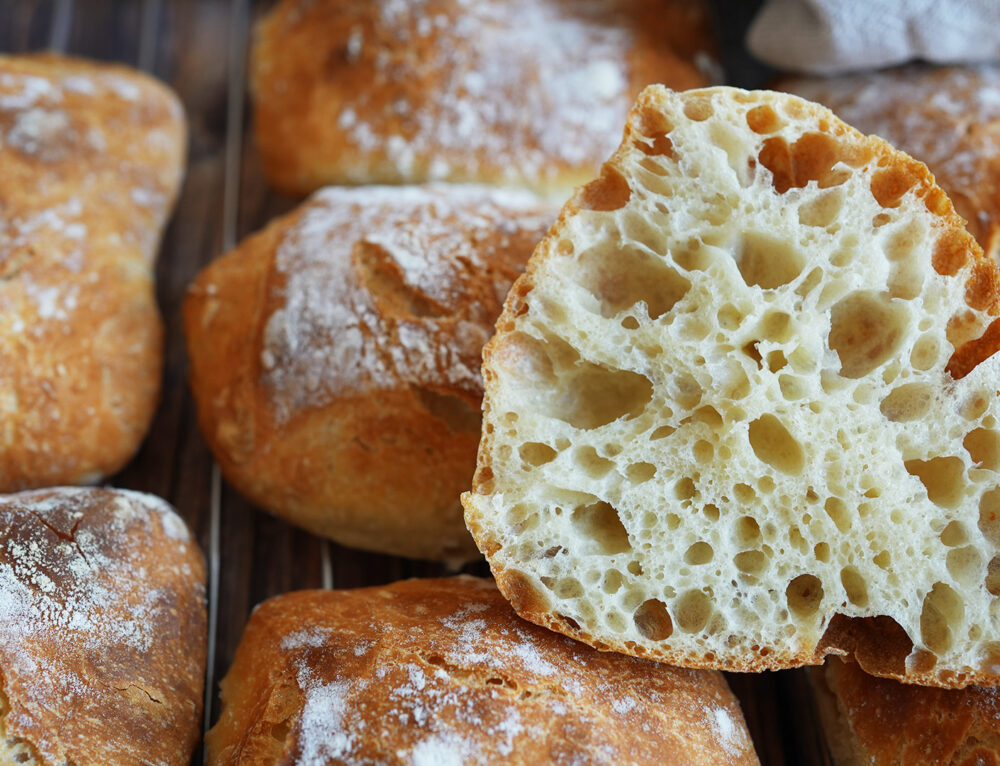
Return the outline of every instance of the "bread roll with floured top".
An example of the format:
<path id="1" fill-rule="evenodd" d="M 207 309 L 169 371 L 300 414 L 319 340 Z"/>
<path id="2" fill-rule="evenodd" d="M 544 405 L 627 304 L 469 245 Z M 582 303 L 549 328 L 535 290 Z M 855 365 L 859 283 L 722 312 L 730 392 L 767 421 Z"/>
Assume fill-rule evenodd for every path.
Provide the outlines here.
<path id="1" fill-rule="evenodd" d="M 1000 690 L 995 688 L 969 687 L 962 690 L 927 688 L 866 675 L 856 664 L 830 657 L 823 668 L 811 672 L 826 739 L 837 766 L 983 766 L 1000 763 Z"/>
<path id="2" fill-rule="evenodd" d="M 976 238 L 988 256 L 1000 262 L 1000 66 L 940 67 L 912 65 L 898 69 L 832 78 L 799 78 L 781 81 L 780 88 L 829 107 L 842 119 L 864 132 L 876 134 L 928 165 L 937 182 L 953 202 L 957 212 L 966 219 L 969 232 Z"/>
<path id="3" fill-rule="evenodd" d="M 464 496 L 467 522 L 504 592 L 523 616 L 596 645 L 684 665 L 750 671 L 820 663 L 825 654 L 851 653 L 869 671 L 907 681 L 952 686 L 1000 681 L 1000 394 L 1000 274 L 973 240 L 924 165 L 839 121 L 829 110 L 791 95 L 721 88 L 679 94 L 651 86 L 633 109 L 622 145 L 595 180 L 572 198 L 512 289 L 484 358 L 484 430 L 474 490 Z"/>
<path id="4" fill-rule="evenodd" d="M 152 275 L 159 236 L 177 193 L 184 167 L 186 125 L 179 101 L 167 88 L 151 78 L 124 67 L 48 55 L 0 56 L 0 370 L 0 491 L 95 481 L 118 470 L 133 454 L 147 430 L 158 398 L 162 363 L 162 330 L 154 293 Z"/>
<path id="5" fill-rule="evenodd" d="M 710 61 L 708 5 L 700 0 L 502 0 L 483 4 L 454 0 L 402 3 L 385 0 L 282 0 L 258 25 L 254 34 L 250 68 L 256 139 L 266 175 L 279 190 L 301 196 L 328 184 L 411 183 L 446 181 L 495 183 L 557 193 L 562 201 L 576 184 L 590 178 L 618 140 L 630 102 L 647 82 L 663 82 L 680 90 L 710 84 L 691 60 Z"/>
<path id="6" fill-rule="evenodd" d="M 409 764 L 546 764 L 550 763 L 727 765 L 758 763 L 737 702 L 720 673 L 679 669 L 633 658 L 599 652 L 519 619 L 489 581 L 462 576 L 450 579 L 406 581 L 383 587 L 343 591 L 306 591 L 279 596 L 260 605 L 252 615 L 222 686 L 221 718 L 206 737 L 209 764 L 364 763 Z"/>
<path id="7" fill-rule="evenodd" d="M 528 193 L 503 192 L 482 187 L 480 186 L 327 188 L 204 270 L 192 284 L 184 309 L 193 388 L 203 431 L 227 479 L 256 504 L 315 533 L 352 546 L 406 556 L 461 561 L 477 553 L 463 522 L 459 496 L 471 483 L 480 431 L 481 353 L 509 287 L 557 212 Z"/>
<path id="8" fill-rule="evenodd" d="M 32 766 L 134 764 L 188 765 L 199 738 L 206 640 L 203 558 L 181 518 L 160 498 L 129 491 L 80 488 L 60 488 L 0 496 L 0 665 L 3 669 L 3 687 L 0 691 L 0 761 Z"/>

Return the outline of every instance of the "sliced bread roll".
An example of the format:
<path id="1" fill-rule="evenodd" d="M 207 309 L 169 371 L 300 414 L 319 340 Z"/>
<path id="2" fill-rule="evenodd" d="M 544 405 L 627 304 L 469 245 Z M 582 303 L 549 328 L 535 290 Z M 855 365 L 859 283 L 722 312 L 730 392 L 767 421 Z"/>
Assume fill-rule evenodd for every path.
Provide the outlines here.
<path id="1" fill-rule="evenodd" d="M 485 355 L 484 433 L 473 491 L 463 496 L 468 524 L 502 588 L 522 616 L 598 646 L 690 666 L 759 671 L 820 662 L 828 653 L 852 653 L 871 671 L 904 680 L 951 686 L 996 682 L 1000 674 L 1000 359 L 1000 279 L 924 166 L 877 138 L 862 136 L 824 108 L 792 96 L 721 88 L 678 94 L 653 86 L 644 92 L 629 119 L 623 144 L 596 179 L 574 195 L 514 286 Z"/>
<path id="2" fill-rule="evenodd" d="M 968 229 L 988 255 L 1000 262 L 1000 65 L 941 67 L 911 65 L 897 69 L 830 78 L 799 78 L 781 81 L 780 88 L 829 107 L 841 118 L 864 132 L 876 134 L 928 165 L 937 182 L 953 202 L 957 212 L 967 220 Z"/>
<path id="3" fill-rule="evenodd" d="M 3 682 L 0 691 L 0 761 L 5 764 L 99 766 L 111 764 L 156 764 L 188 766 L 199 737 L 206 653 L 205 572 L 202 555 L 185 524 L 167 503 L 151 495 L 123 490 L 60 488 L 0 496 L 0 664 Z"/>
<path id="4" fill-rule="evenodd" d="M 456 764 L 682 764 L 716 766 L 758 763 L 738 705 L 720 673 L 673 668 L 633 658 L 601 653 L 519 619 L 490 581 L 465 577 L 405 581 L 382 587 L 343 591 L 305 591 L 272 598 L 254 611 L 221 688 L 223 706 L 220 719 L 207 736 L 208 764 L 403 764 L 445 766 Z"/>
<path id="5" fill-rule="evenodd" d="M 867 675 L 855 664 L 830 657 L 822 669 L 814 669 L 811 673 L 826 739 L 837 766 L 985 766 L 1000 763 L 1000 690 L 994 688 L 970 687 L 962 690 L 925 688 Z"/>
<path id="6" fill-rule="evenodd" d="M 319 534 L 351 546 L 398 555 L 460 562 L 478 555 L 463 521 L 460 495 L 471 483 L 480 433 L 481 353 L 509 288 L 557 212 L 532 194 L 465 185 L 433 185 L 424 187 L 327 188 L 205 269 L 191 285 L 184 308 L 192 383 L 202 429 L 227 479 L 259 506 Z"/>

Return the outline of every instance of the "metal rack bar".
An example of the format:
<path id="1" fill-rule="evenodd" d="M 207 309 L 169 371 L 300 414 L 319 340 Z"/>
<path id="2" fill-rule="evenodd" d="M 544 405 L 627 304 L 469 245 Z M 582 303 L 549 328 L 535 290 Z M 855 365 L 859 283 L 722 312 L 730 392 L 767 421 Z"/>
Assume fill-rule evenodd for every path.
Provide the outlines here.
<path id="1" fill-rule="evenodd" d="M 72 22 L 74 0 L 55 0 L 48 42 L 49 49 L 62 53 L 66 53 Z"/>
<path id="2" fill-rule="evenodd" d="M 161 16 L 161 7 L 160 0 L 143 0 L 139 34 L 139 48 L 137 65 L 139 69 L 148 73 L 153 73 L 155 65 L 157 46 L 158 26 Z"/>
<path id="3" fill-rule="evenodd" d="M 329 540 L 324 539 L 321 542 L 320 552 L 321 556 L 321 584 L 324 589 L 333 589 L 335 586 L 332 557 L 332 547 Z"/>
<path id="4" fill-rule="evenodd" d="M 234 248 L 238 235 L 239 200 L 243 143 L 243 118 L 246 75 L 246 51 L 248 28 L 248 8 L 246 0 L 231 0 L 227 64 L 228 70 L 226 128 L 222 228 L 222 250 Z M 211 496 L 208 552 L 208 638 L 203 731 L 207 733 L 213 718 L 215 666 L 218 634 L 219 590 L 221 567 L 220 537 L 222 488 L 220 471 L 217 463 L 212 463 Z"/>

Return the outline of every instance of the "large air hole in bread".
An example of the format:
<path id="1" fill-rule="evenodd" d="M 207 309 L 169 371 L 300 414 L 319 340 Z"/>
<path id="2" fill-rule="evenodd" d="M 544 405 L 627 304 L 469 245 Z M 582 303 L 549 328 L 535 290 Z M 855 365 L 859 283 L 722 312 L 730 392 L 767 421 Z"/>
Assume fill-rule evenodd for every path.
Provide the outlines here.
<path id="1" fill-rule="evenodd" d="M 995 683 L 1000 672 L 1000 354 L 1000 275 L 969 236 L 925 168 L 880 140 L 862 136 L 816 105 L 789 96 L 721 89 L 675 94 L 656 86 L 645 91 L 629 120 L 624 143 L 595 181 L 572 199 L 516 286 L 485 355 L 484 433 L 475 488 L 464 497 L 467 521 L 502 587 L 524 616 L 593 644 L 686 665 L 749 670 L 818 663 L 827 652 L 852 653 L 870 671 L 929 684 Z"/>

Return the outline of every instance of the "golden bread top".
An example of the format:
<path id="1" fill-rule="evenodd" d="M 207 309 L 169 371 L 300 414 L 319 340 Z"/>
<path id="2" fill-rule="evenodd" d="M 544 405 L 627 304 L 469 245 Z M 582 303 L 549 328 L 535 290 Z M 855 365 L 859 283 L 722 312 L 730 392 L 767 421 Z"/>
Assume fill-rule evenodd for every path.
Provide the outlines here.
<path id="1" fill-rule="evenodd" d="M 208 736 L 210 764 L 313 762 L 507 763 L 524 764 L 556 762 L 746 764 L 757 763 L 736 702 L 719 673 L 682 670 L 595 650 L 520 620 L 490 582 L 462 576 L 444 580 L 414 580 L 351 591 L 308 591 L 283 595 L 258 606 L 251 619 L 223 686 L 223 715 Z"/>
<path id="2" fill-rule="evenodd" d="M 198 737 L 205 657 L 204 563 L 185 525 L 169 505 L 152 495 L 116 490 L 63 488 L 0 496 L 0 664 L 3 668 L 5 711 L 2 721 L 3 738 L 21 742 L 40 763 L 102 764 L 131 761 L 187 765 Z"/>
<path id="3" fill-rule="evenodd" d="M 707 60 L 708 15 L 703 3 L 641 0 L 541 0 L 470 3 L 451 0 L 405 3 L 361 0 L 309 2 L 288 0 L 278 4 L 256 29 L 252 57 L 252 85 L 258 143 L 267 173 L 280 189 L 301 195 L 329 183 L 412 183 L 438 180 L 492 182 L 565 192 L 589 176 L 614 147 L 631 100 L 648 82 L 665 82 L 680 89 L 707 85 L 707 79 L 690 61 L 698 51 Z"/>
<path id="4" fill-rule="evenodd" d="M 161 332 L 152 289 L 152 269 L 161 230 L 178 190 L 183 171 L 185 131 L 183 112 L 175 95 L 151 78 L 126 68 L 44 54 L 18 57 L 0 56 L 0 366 L 16 372 L 4 377 L 0 390 L 0 490 L 92 481 L 120 467 L 137 445 L 151 417 L 159 385 Z"/>
<path id="5" fill-rule="evenodd" d="M 216 274 L 225 274 L 246 252 L 268 244 L 266 272 L 251 335 L 260 348 L 252 364 L 279 425 L 300 413 L 326 405 L 336 397 L 379 395 L 379 391 L 416 384 L 478 403 L 481 394 L 480 353 L 511 282 L 520 273 L 530 251 L 554 218 L 553 208 L 529 193 L 465 186 L 328 188 L 319 191 L 305 204 L 200 274 L 191 291 L 202 298 L 202 322 L 215 322 L 225 285 L 214 285 Z"/>

